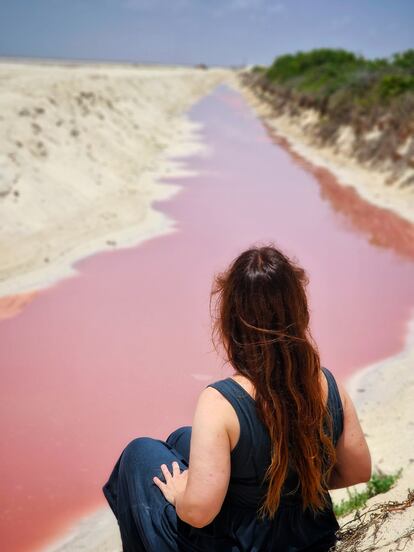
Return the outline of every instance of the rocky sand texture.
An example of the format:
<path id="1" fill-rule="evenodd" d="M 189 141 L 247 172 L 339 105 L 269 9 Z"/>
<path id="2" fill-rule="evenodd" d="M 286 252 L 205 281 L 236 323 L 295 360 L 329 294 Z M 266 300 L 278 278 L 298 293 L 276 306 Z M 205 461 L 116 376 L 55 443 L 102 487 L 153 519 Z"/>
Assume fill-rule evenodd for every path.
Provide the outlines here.
<path id="1" fill-rule="evenodd" d="M 151 207 L 153 200 L 167 198 L 176 192 L 179 187 L 156 182 L 158 177 L 180 173 L 181 166 L 170 159 L 175 155 L 191 152 L 200 145 L 196 128 L 184 114 L 192 104 L 229 76 L 230 70 L 169 67 L 146 67 L 122 65 L 59 65 L 1 62 L 0 67 L 0 296 L 41 287 L 59 277 L 72 272 L 71 265 L 75 260 L 97 251 L 134 243 L 160 233 L 173 231 L 172 222 Z"/>

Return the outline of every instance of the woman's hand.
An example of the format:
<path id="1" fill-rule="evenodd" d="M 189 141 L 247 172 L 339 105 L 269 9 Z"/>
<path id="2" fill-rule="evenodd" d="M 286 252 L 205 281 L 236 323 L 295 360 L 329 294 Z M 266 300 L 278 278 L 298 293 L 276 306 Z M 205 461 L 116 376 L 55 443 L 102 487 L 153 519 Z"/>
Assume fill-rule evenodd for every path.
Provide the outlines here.
<path id="1" fill-rule="evenodd" d="M 167 501 L 175 506 L 177 497 L 184 492 L 187 484 L 188 470 L 185 470 L 180 473 L 180 468 L 178 462 L 174 461 L 172 464 L 172 475 L 165 464 L 160 465 L 165 478 L 165 483 L 161 481 L 158 477 L 153 477 L 153 482 L 159 487 Z"/>

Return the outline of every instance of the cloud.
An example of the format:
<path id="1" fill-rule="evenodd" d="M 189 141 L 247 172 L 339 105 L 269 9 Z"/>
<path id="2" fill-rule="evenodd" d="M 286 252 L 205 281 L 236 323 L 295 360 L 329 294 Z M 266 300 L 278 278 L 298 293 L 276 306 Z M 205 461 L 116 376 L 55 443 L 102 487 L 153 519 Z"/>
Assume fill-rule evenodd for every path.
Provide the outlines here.
<path id="1" fill-rule="evenodd" d="M 271 14 L 280 13 L 285 10 L 285 5 L 280 2 L 274 2 L 271 0 L 229 0 L 221 2 L 220 6 L 213 10 L 213 15 L 219 17 L 233 13 L 248 12 L 260 12 L 263 14 Z"/>
<path id="2" fill-rule="evenodd" d="M 331 20 L 330 25 L 332 30 L 336 31 L 344 28 L 350 25 L 352 21 L 352 17 L 348 15 L 342 15 Z"/>
<path id="3" fill-rule="evenodd" d="M 135 11 L 155 11 L 159 9 L 162 9 L 170 11 L 179 11 L 186 8 L 190 7 L 193 2 L 190 0 L 129 0 L 123 0 L 122 4 L 124 8 Z"/>
<path id="4" fill-rule="evenodd" d="M 237 11 L 248 10 L 253 9 L 259 6 L 263 3 L 263 0 L 230 0 L 227 7 L 228 11 Z"/>
<path id="5" fill-rule="evenodd" d="M 271 4 L 267 7 L 267 11 L 270 13 L 281 13 L 285 11 L 285 5 L 281 3 L 273 3 L 275 4 Z"/>
<path id="6" fill-rule="evenodd" d="M 169 12 L 182 12 L 188 10 L 194 11 L 200 9 L 206 14 L 215 17 L 223 17 L 232 14 L 243 13 L 253 15 L 269 16 L 281 13 L 285 11 L 285 4 L 272 0 L 216 0 L 208 2 L 204 0 L 121 0 L 124 9 L 143 13 L 154 12 L 152 13 Z M 106 0 L 114 4 L 120 0 Z"/>

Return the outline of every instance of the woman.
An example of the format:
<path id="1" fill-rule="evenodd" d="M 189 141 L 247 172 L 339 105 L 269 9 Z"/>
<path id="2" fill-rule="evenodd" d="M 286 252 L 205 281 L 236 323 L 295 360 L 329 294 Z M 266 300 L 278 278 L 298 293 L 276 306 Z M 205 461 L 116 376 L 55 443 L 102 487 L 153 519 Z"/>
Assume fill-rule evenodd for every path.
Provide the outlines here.
<path id="1" fill-rule="evenodd" d="M 200 394 L 192 426 L 178 429 L 164 441 L 147 438 L 135 438 L 123 451 L 103 491 L 118 521 L 124 552 L 151 551 L 157 552 L 180 551 L 255 552 L 274 551 L 327 551 L 336 541 L 335 533 L 339 527 L 333 511 L 328 489 L 345 487 L 369 480 L 371 473 L 370 454 L 354 406 L 345 388 L 337 384 L 330 370 L 321 367 L 318 353 L 309 331 L 309 314 L 305 290 L 308 280 L 304 270 L 273 246 L 251 248 L 236 258 L 226 272 L 216 277 L 210 299 L 216 298 L 213 336 L 219 340 L 234 371 L 232 376 L 209 385 Z"/>

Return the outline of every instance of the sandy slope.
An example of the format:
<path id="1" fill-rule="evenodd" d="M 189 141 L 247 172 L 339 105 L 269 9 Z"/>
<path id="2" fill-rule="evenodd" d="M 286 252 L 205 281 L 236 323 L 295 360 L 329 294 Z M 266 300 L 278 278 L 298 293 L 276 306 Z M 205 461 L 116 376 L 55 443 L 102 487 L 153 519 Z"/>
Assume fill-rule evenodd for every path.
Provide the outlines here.
<path id="1" fill-rule="evenodd" d="M 182 114 L 197 100 L 230 75 L 229 71 L 217 69 L 203 70 L 190 68 L 144 67 L 105 65 L 85 65 L 63 66 L 2 62 L 0 66 L 0 296 L 39 287 L 58 277 L 70 273 L 72 261 L 95 251 L 137 242 L 155 234 L 173 231 L 172 222 L 150 206 L 154 199 L 167 198 L 176 191 L 177 187 L 155 183 L 155 177 L 170 175 L 179 169 L 179 164 L 166 161 L 166 156 L 191 151 L 197 144 L 196 127 Z"/>

